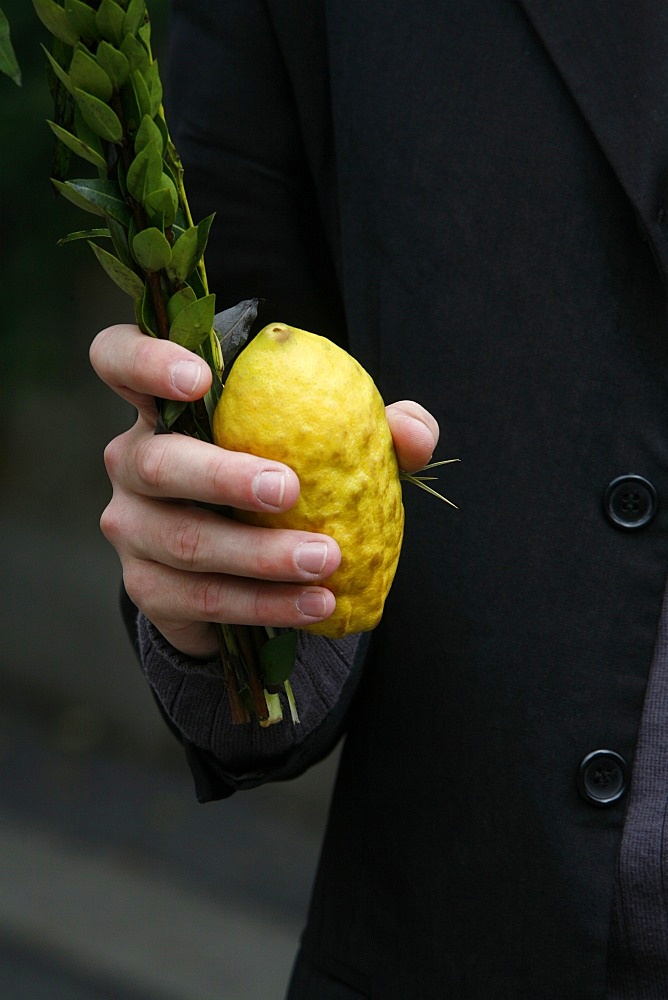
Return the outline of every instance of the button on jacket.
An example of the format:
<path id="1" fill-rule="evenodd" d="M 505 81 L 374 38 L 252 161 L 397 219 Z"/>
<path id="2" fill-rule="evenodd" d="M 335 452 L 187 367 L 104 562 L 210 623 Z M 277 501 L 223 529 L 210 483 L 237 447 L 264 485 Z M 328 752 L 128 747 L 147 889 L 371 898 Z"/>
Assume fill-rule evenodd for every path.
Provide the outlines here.
<path id="1" fill-rule="evenodd" d="M 437 457 L 462 459 L 441 472 L 439 487 L 459 505 L 456 512 L 414 490 L 405 490 L 408 530 L 397 577 L 347 718 L 345 743 L 304 941 L 305 959 L 333 996 L 412 1000 L 603 1000 L 613 882 L 636 741 L 668 564 L 666 517 L 668 437 L 666 266 L 668 254 L 668 6 L 655 0 L 630 3 L 475 0 L 468 2 L 313 0 L 183 0 L 174 4 L 170 111 L 195 215 L 216 211 L 208 264 L 220 308 L 252 295 L 264 296 L 266 316 L 339 338 L 371 372 L 386 400 L 416 398 L 434 413 L 443 429 Z M 190 747 L 194 769 L 209 770 L 213 795 L 228 793 L 216 767 Z"/>

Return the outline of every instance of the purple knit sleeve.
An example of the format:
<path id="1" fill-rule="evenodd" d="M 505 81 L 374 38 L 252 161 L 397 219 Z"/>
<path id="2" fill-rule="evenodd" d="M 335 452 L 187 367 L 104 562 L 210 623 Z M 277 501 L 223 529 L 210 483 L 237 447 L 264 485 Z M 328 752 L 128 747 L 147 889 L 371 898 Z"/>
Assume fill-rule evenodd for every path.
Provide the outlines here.
<path id="1" fill-rule="evenodd" d="M 320 726 L 337 702 L 350 672 L 362 636 L 356 634 L 338 641 L 299 632 L 296 664 L 290 679 L 299 712 L 300 724 L 293 724 L 287 711 L 283 723 L 264 728 L 257 725 L 232 724 L 220 663 L 206 663 L 190 659 L 173 648 L 141 613 L 137 620 L 139 651 L 144 672 L 167 716 L 191 743 L 212 753 L 229 773 L 265 771 L 300 744 Z"/>

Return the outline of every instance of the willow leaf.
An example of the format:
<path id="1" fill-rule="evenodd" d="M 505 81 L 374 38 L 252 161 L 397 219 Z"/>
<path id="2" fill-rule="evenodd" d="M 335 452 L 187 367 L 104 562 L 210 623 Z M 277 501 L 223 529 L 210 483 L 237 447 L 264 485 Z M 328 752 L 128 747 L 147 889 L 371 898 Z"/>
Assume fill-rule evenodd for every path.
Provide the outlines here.
<path id="1" fill-rule="evenodd" d="M 93 242 L 89 240 L 89 245 L 106 273 L 116 285 L 135 300 L 144 294 L 144 284 L 141 278 L 134 272 L 128 268 L 114 255 L 104 250 Z"/>
<path id="2" fill-rule="evenodd" d="M 61 142 L 68 148 L 83 159 L 101 169 L 106 170 L 106 163 L 103 157 L 80 139 L 60 126 L 49 120 L 47 123 L 50 127 L 57 138 Z"/>
<path id="3" fill-rule="evenodd" d="M 197 349 L 210 332 L 212 328 L 215 305 L 215 296 L 212 294 L 188 304 L 176 316 L 170 327 L 169 339 L 193 351 Z"/>
<path id="4" fill-rule="evenodd" d="M 130 209 L 120 196 L 114 184 L 109 181 L 85 178 L 79 180 L 59 181 L 52 178 L 52 183 L 63 196 L 77 206 L 85 210 L 101 216 L 110 216 L 125 226 L 129 225 L 131 217 Z"/>
<path id="5" fill-rule="evenodd" d="M 85 239 L 89 240 L 93 238 L 110 238 L 110 231 L 106 228 L 94 228 L 75 232 L 73 232 L 61 238 L 57 241 L 57 246 L 63 246 L 69 243 L 80 240 Z"/>

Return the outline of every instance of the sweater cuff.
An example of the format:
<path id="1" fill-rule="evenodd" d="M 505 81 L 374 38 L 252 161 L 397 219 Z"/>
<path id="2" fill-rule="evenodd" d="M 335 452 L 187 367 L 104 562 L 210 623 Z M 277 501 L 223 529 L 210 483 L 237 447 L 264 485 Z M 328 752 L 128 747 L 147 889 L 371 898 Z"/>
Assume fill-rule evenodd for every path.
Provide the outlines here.
<path id="1" fill-rule="evenodd" d="M 337 641 L 299 631 L 295 666 L 290 679 L 301 722 L 294 725 L 284 704 L 284 722 L 264 728 L 254 723 L 239 725 L 232 722 L 220 661 L 203 662 L 186 657 L 171 646 L 146 617 L 139 613 L 137 624 L 139 648 L 143 670 L 166 715 L 187 740 L 212 754 L 231 775 L 250 778 L 266 771 L 274 763 L 278 764 L 321 725 L 337 702 L 350 673 L 362 635 L 354 635 Z"/>

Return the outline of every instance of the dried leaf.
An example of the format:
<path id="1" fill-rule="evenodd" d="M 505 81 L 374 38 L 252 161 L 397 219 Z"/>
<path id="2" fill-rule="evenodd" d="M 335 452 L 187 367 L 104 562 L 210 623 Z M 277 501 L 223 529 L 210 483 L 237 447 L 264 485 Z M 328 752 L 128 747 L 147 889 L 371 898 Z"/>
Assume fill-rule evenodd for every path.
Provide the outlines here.
<path id="1" fill-rule="evenodd" d="M 223 355 L 224 363 L 226 369 L 230 367 L 236 357 L 247 341 L 258 311 L 259 299 L 245 300 L 215 315 L 213 322 L 214 329 L 219 339 Z"/>

